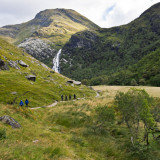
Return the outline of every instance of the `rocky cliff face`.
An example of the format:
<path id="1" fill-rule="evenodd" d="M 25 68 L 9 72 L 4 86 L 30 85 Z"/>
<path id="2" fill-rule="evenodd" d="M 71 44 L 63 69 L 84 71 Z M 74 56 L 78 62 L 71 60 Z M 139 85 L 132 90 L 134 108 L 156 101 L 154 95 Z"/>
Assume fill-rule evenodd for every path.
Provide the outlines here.
<path id="1" fill-rule="evenodd" d="M 85 17 L 73 10 L 67 9 L 48 9 L 43 11 L 42 11 L 37 14 L 34 19 L 33 19 L 28 22 L 16 25 L 10 25 L 0 28 L 0 35 L 5 38 L 16 44 L 20 47 L 24 48 L 28 53 L 52 67 L 52 60 L 56 52 L 61 48 L 62 48 L 65 43 L 70 39 L 71 35 L 72 35 L 80 31 L 87 30 L 93 30 L 99 28 L 98 26 L 89 20 Z"/>
<path id="2" fill-rule="evenodd" d="M 33 56 L 37 59 L 41 61 L 47 61 L 45 62 L 52 60 L 56 53 L 56 50 L 52 48 L 51 49 L 51 44 L 48 43 L 50 43 L 49 41 L 45 41 L 40 39 L 32 38 L 28 38 L 26 39 L 21 43 L 17 46 L 23 48 L 24 48 L 26 52 Z"/>

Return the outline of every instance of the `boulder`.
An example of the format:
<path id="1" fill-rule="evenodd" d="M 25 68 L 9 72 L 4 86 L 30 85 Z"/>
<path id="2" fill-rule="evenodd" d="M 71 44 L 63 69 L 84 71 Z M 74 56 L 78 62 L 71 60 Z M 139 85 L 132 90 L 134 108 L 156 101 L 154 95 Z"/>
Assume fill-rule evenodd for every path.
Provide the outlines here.
<path id="1" fill-rule="evenodd" d="M 9 68 L 6 62 L 4 62 L 1 58 L 0 61 L 0 70 L 9 70 Z"/>
<path id="2" fill-rule="evenodd" d="M 28 67 L 28 65 L 24 62 L 21 60 L 19 60 L 19 64 L 24 67 Z"/>
<path id="3" fill-rule="evenodd" d="M 12 126 L 12 128 L 21 128 L 21 126 L 16 120 L 11 117 L 7 115 L 0 117 L 0 121 L 1 121 L 6 124 L 8 124 Z"/>
<path id="4" fill-rule="evenodd" d="M 16 69 L 20 69 L 20 68 L 15 61 L 9 60 L 8 65 L 11 67 Z"/>
<path id="5" fill-rule="evenodd" d="M 34 75 L 29 75 L 25 77 L 27 78 L 27 79 L 32 81 L 36 81 L 36 76 Z"/>
<path id="6" fill-rule="evenodd" d="M 71 83 L 72 85 L 73 81 L 74 80 L 68 80 L 67 83 Z"/>
<path id="7" fill-rule="evenodd" d="M 50 73 L 55 73 L 55 71 L 50 71 Z"/>
<path id="8" fill-rule="evenodd" d="M 81 85 L 81 82 L 79 81 L 74 81 L 73 83 L 76 85 Z"/>
<path id="9" fill-rule="evenodd" d="M 16 95 L 18 93 L 16 92 L 11 92 L 12 95 Z"/>
<path id="10" fill-rule="evenodd" d="M 81 82 L 79 81 L 72 80 L 68 80 L 67 83 L 78 85 L 81 85 Z"/>

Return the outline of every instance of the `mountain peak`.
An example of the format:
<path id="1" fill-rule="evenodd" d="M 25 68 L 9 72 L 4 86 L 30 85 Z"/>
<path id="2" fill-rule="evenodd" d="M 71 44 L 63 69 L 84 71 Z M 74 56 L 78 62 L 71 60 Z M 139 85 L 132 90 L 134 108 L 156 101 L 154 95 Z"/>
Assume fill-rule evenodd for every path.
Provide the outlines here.
<path id="1" fill-rule="evenodd" d="M 68 19 L 74 22 L 79 23 L 87 27 L 87 28 L 91 28 L 94 29 L 98 27 L 99 29 L 99 26 L 95 24 L 88 19 L 72 9 L 57 8 L 55 9 L 48 9 L 41 11 L 37 14 L 33 20 L 40 20 L 44 24 L 46 25 L 43 25 L 45 28 L 47 23 L 48 26 L 51 22 L 51 20 L 54 21 L 56 19 L 60 18 L 60 19 L 64 18 L 63 22 Z M 48 22 L 45 22 L 46 21 Z"/>

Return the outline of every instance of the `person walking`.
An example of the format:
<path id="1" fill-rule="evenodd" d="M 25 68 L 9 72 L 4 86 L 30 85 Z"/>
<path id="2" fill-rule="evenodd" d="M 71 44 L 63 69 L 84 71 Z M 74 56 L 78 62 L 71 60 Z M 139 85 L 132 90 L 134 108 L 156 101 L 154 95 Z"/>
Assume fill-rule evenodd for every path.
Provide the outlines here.
<path id="1" fill-rule="evenodd" d="M 63 101 L 63 95 L 61 95 L 61 101 Z"/>
<path id="2" fill-rule="evenodd" d="M 76 99 L 76 95 L 74 93 L 74 99 Z"/>
<path id="3" fill-rule="evenodd" d="M 71 100 L 71 95 L 69 95 L 69 100 Z"/>
<path id="4" fill-rule="evenodd" d="M 26 107 L 28 107 L 29 102 L 27 98 L 25 101 Z"/>
<path id="5" fill-rule="evenodd" d="M 65 101 L 67 101 L 67 95 L 65 95 Z"/>
<path id="6" fill-rule="evenodd" d="M 21 100 L 19 104 L 21 107 L 25 105 L 24 104 L 22 100 Z"/>

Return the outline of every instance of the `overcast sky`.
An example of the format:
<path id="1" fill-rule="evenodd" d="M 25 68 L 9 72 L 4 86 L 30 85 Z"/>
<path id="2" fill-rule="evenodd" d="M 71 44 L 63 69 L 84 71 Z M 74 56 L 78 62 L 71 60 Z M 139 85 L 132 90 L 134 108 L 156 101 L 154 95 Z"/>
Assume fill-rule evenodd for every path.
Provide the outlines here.
<path id="1" fill-rule="evenodd" d="M 91 20 L 95 23 L 102 27 L 107 28 L 124 24 L 128 23 L 138 17 L 143 12 L 154 4 L 158 2 L 160 2 L 160 0 L 0 0 L 0 27 L 5 25 L 12 24 L 16 24 L 28 21 L 34 18 L 36 14 L 40 11 L 47 9 L 64 8 L 69 9 L 73 9 L 85 16 Z"/>

